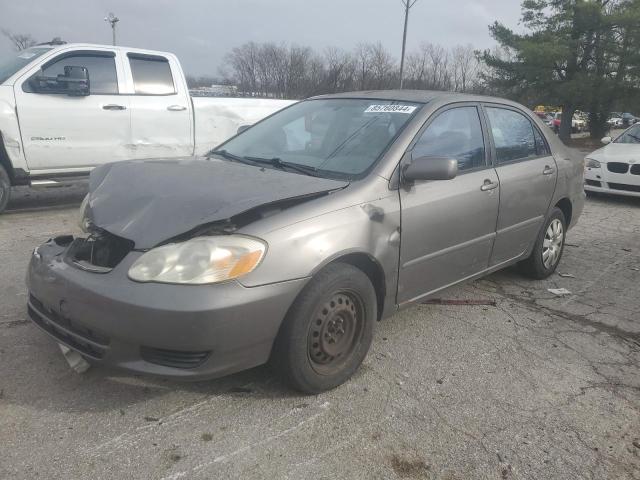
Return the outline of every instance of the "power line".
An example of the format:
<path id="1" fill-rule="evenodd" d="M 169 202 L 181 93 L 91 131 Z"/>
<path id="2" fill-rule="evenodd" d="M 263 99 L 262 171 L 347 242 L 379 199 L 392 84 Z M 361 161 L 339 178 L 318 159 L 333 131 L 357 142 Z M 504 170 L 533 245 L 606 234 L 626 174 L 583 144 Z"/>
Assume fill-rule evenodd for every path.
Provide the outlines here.
<path id="1" fill-rule="evenodd" d="M 401 60 L 400 67 L 400 89 L 404 88 L 403 87 L 404 63 L 405 59 L 406 41 L 407 34 L 408 20 L 410 10 L 415 4 L 419 0 L 400 0 L 405 8 L 405 14 L 403 35 L 402 46 Z"/>

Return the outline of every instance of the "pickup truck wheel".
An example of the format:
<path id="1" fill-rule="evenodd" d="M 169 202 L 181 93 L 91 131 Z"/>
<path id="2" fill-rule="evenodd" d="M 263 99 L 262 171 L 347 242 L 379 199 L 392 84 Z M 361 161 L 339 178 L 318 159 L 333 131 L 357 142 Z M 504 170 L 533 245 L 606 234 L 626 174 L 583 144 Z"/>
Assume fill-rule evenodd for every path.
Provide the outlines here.
<path id="1" fill-rule="evenodd" d="M 290 386 L 305 393 L 315 394 L 334 388 L 348 380 L 364 360 L 372 341 L 374 324 L 377 317 L 377 303 L 375 291 L 368 277 L 360 270 L 348 264 L 337 263 L 328 266 L 314 277 L 295 301 L 285 319 L 275 343 L 271 363 Z"/>
<path id="2" fill-rule="evenodd" d="M 4 211 L 10 199 L 11 187 L 10 179 L 4 167 L 0 164 L 0 214 Z"/>
<path id="3" fill-rule="evenodd" d="M 543 228 L 539 234 L 531 254 L 527 259 L 520 263 L 521 270 L 528 276 L 535 279 L 543 279 L 549 277 L 556 269 L 559 263 L 564 249 L 566 230 L 566 221 L 563 212 L 557 207 L 555 207 L 546 221 Z"/>

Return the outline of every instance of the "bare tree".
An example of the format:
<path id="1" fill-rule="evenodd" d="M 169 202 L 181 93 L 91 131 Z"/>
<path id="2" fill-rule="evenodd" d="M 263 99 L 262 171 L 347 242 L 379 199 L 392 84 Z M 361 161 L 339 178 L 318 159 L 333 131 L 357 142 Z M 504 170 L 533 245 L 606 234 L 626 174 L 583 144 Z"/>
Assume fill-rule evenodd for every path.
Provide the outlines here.
<path id="1" fill-rule="evenodd" d="M 269 43 L 259 44 L 250 42 L 233 49 L 225 58 L 225 65 L 219 70 L 226 82 L 234 82 L 243 95 L 283 98 L 302 98 L 318 94 L 357 90 L 395 88 L 399 79 L 399 70 L 396 60 L 381 43 L 359 44 L 351 53 L 335 47 L 326 48 L 321 55 L 308 47 Z M 456 47 L 450 50 L 441 46 L 424 43 L 418 50 L 408 53 L 405 65 L 405 87 L 424 89 L 467 91 L 480 89 L 482 74 L 472 46 Z"/>
<path id="2" fill-rule="evenodd" d="M 453 89 L 458 92 L 466 92 L 474 87 L 477 79 L 478 67 L 479 67 L 477 57 L 472 45 L 469 44 L 465 46 L 457 46 L 452 49 L 451 54 L 452 65 Z"/>
<path id="3" fill-rule="evenodd" d="M 11 42 L 13 46 L 17 51 L 21 51 L 37 44 L 37 41 L 29 34 L 14 34 L 6 29 L 2 29 L 1 31 L 4 36 Z"/>

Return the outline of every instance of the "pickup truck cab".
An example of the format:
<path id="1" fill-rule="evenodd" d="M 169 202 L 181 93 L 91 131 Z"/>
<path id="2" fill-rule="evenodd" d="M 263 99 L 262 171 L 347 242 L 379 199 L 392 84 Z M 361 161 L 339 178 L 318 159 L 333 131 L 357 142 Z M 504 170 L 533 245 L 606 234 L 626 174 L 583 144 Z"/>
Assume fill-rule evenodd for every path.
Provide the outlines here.
<path id="1" fill-rule="evenodd" d="M 177 57 L 170 53 L 123 47 L 86 44 L 43 44 L 24 50 L 8 60 L 0 60 L 0 213 L 8 203 L 10 186 L 54 182 L 62 177 L 85 176 L 93 168 L 104 163 L 122 160 L 183 157 L 204 153 L 236 133 L 240 126 L 253 123 L 291 103 L 283 100 L 191 98 L 183 71 Z"/>

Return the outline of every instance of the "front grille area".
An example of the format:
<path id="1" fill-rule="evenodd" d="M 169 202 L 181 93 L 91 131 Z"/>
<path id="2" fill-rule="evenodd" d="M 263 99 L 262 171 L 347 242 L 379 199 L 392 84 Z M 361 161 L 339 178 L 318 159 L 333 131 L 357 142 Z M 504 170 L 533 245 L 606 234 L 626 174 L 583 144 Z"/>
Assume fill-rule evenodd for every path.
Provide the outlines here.
<path id="1" fill-rule="evenodd" d="M 611 173 L 625 174 L 628 172 L 629 168 L 629 164 L 620 162 L 610 162 L 608 163 L 607 164 L 607 168 Z"/>
<path id="2" fill-rule="evenodd" d="M 102 359 L 108 347 L 110 340 L 107 336 L 94 331 L 76 322 L 65 318 L 56 312 L 46 307 L 37 299 L 33 295 L 29 295 L 28 312 L 32 320 L 44 330 L 67 345 L 90 357 L 97 359 Z"/>
<path id="3" fill-rule="evenodd" d="M 174 368 L 187 369 L 195 368 L 204 363 L 211 353 L 210 351 L 202 351 L 198 352 L 190 351 L 178 351 L 161 349 L 143 346 L 140 350 L 142 358 L 147 362 L 155 364 Z"/>
<path id="4" fill-rule="evenodd" d="M 595 187 L 600 187 L 602 186 L 602 182 L 598 181 L 590 180 L 586 179 L 584 184 Z"/>
<path id="5" fill-rule="evenodd" d="M 640 164 L 635 164 L 631 166 L 630 173 L 634 175 L 640 175 Z"/>
<path id="6" fill-rule="evenodd" d="M 627 191 L 634 192 L 640 192 L 640 185 L 630 185 L 614 183 L 609 183 L 608 182 L 609 188 L 617 190 Z"/>
<path id="7" fill-rule="evenodd" d="M 99 231 L 86 238 L 75 238 L 67 251 L 66 257 L 72 264 L 85 270 L 92 271 L 96 273 L 105 273 L 116 267 L 134 247 L 134 242 L 116 236 L 104 231 Z"/>

